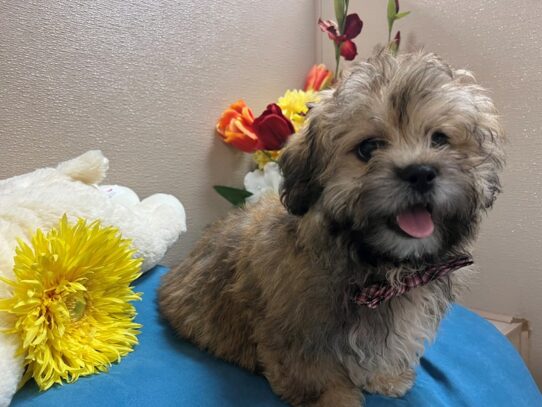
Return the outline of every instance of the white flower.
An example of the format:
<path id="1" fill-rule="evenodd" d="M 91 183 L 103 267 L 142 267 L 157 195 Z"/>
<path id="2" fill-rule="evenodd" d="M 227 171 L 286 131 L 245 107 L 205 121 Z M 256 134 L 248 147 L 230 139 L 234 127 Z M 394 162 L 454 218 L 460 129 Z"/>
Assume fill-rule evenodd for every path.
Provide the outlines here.
<path id="1" fill-rule="evenodd" d="M 251 172 L 247 173 L 244 179 L 244 185 L 246 190 L 253 194 L 245 200 L 251 204 L 256 202 L 265 194 L 270 193 L 274 193 L 278 194 L 279 189 L 282 179 L 278 165 L 276 162 L 267 162 L 264 167 L 263 170 L 257 169 Z"/>

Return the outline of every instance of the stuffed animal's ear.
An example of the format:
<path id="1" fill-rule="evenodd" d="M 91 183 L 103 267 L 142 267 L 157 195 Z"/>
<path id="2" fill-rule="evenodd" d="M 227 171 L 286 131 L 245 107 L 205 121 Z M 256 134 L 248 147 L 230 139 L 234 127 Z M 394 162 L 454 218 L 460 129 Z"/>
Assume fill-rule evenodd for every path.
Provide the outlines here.
<path id="1" fill-rule="evenodd" d="M 71 160 L 60 163 L 57 167 L 57 170 L 76 181 L 80 181 L 87 184 L 98 184 L 105 178 L 109 165 L 108 159 L 98 150 L 91 150 Z"/>
<path id="2" fill-rule="evenodd" d="M 318 199 L 322 191 L 322 187 L 318 181 L 319 168 L 320 168 L 319 160 L 323 158 L 317 153 L 317 136 L 314 131 L 316 127 L 314 123 L 310 123 L 298 134 L 293 136 L 281 155 L 279 162 L 283 177 L 283 182 L 281 186 L 281 200 L 290 213 L 300 216 L 305 214 L 309 209 Z"/>

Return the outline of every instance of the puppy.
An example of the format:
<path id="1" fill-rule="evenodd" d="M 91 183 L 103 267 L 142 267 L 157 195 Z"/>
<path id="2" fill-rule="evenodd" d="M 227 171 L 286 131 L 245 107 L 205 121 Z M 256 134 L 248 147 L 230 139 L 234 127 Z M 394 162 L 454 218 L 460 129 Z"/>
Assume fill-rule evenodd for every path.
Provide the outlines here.
<path id="1" fill-rule="evenodd" d="M 454 70 L 433 54 L 417 54 L 393 57 L 384 52 L 352 68 L 335 89 L 323 92 L 321 99 L 310 111 L 303 131 L 292 137 L 279 160 L 284 178 L 280 199 L 271 195 L 254 205 L 235 211 L 209 228 L 188 258 L 177 268 L 165 276 L 159 291 L 160 310 L 178 333 L 217 356 L 265 376 L 277 394 L 293 406 L 359 406 L 363 401 L 362 391 L 400 397 L 413 386 L 415 368 L 423 352 L 424 341 L 432 339 L 440 321 L 460 289 L 472 263 L 468 255 L 482 215 L 492 205 L 500 188 L 498 173 L 503 164 L 503 133 L 493 104 L 467 71 Z"/>

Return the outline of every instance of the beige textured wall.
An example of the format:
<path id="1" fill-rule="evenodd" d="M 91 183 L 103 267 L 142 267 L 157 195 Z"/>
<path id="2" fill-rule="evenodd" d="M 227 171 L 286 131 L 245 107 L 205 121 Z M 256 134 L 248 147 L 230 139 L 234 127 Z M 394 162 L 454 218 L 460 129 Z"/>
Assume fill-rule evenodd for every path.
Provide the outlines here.
<path id="1" fill-rule="evenodd" d="M 315 60 L 314 0 L 190 1 L 101 0 L 92 2 L 46 1 L 0 1 L 0 179 L 61 161 L 92 148 L 101 148 L 111 160 L 109 182 L 132 186 L 141 196 L 160 191 L 177 195 L 186 206 L 190 231 L 170 254 L 168 263 L 176 263 L 194 242 L 204 225 L 230 208 L 211 189 L 212 183 L 239 184 L 246 167 L 241 155 L 222 145 L 213 135 L 214 120 L 227 105 L 242 95 L 257 112 L 289 87 L 299 87 L 307 70 Z M 542 383 L 542 153 L 542 71 L 542 58 L 539 22 L 542 18 L 542 2 L 535 0 L 489 1 L 401 0 L 402 10 L 413 10 L 413 15 L 399 23 L 407 40 L 439 53 L 454 65 L 472 69 L 482 83 L 491 89 L 509 132 L 508 166 L 504 179 L 505 192 L 486 221 L 475 256 L 482 272 L 465 299 L 467 304 L 493 311 L 523 315 L 531 320 L 533 327 L 532 365 L 536 378 Z M 358 43 L 362 57 L 368 55 L 374 44 L 386 38 L 384 0 L 351 1 L 366 23 Z M 323 13 L 329 17 L 331 1 L 325 1 Z M 323 50 L 324 60 L 332 61 L 329 47 Z"/>
<path id="2" fill-rule="evenodd" d="M 502 116 L 509 138 L 507 167 L 503 179 L 504 191 L 486 220 L 475 253 L 476 261 L 481 271 L 464 301 L 467 305 L 496 312 L 521 315 L 532 322 L 532 370 L 538 383 L 542 384 L 542 70 L 542 45 L 540 25 L 542 18 L 542 2 L 535 0 L 510 0 L 506 1 L 486 0 L 401 0 L 401 11 L 411 10 L 413 14 L 396 23 L 406 41 L 405 48 L 415 48 L 422 45 L 429 51 L 437 52 L 454 66 L 470 68 L 482 84 L 490 89 Z M 366 57 L 376 43 L 385 41 L 387 37 L 385 1 L 380 0 L 351 1 L 351 10 L 359 13 L 365 24 L 362 34 L 357 40 L 361 57 Z M 326 39 L 323 43 L 324 60 L 332 67 L 333 58 L 330 44 Z M 325 0 L 323 8 L 324 16 L 332 16 L 331 2 Z"/>
<path id="3" fill-rule="evenodd" d="M 101 148 L 111 161 L 108 182 L 129 185 L 142 197 L 155 192 L 171 193 L 180 198 L 187 209 L 189 231 L 169 254 L 167 262 L 172 265 L 189 249 L 205 225 L 231 207 L 211 190 L 213 184 L 240 185 L 246 168 L 243 155 L 222 144 L 214 134 L 214 124 L 222 110 L 242 96 L 257 114 L 287 88 L 301 86 L 306 73 L 315 60 L 314 0 L 258 0 L 241 2 L 232 0 L 180 1 L 166 0 L 106 0 L 75 2 L 69 0 L 33 1 L 7 0 L 0 3 L 0 179 L 53 164 L 90 149 Z"/>

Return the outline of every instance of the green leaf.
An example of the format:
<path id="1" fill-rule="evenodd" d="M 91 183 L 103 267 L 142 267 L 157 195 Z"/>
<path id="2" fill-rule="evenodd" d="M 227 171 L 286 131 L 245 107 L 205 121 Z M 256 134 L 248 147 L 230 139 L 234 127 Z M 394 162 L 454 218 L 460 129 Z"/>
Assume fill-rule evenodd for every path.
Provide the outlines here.
<path id="1" fill-rule="evenodd" d="M 344 30 L 344 25 L 346 14 L 345 0 L 334 0 L 334 9 L 337 22 L 340 32 L 340 34 L 342 34 Z"/>
<path id="2" fill-rule="evenodd" d="M 388 0 L 387 11 L 388 28 L 390 32 L 391 32 L 394 20 L 395 20 L 396 16 L 396 11 L 395 0 Z"/>
<path id="3" fill-rule="evenodd" d="M 398 20 L 404 17 L 405 17 L 411 13 L 410 11 L 406 11 L 404 12 L 403 12 L 396 14 L 394 20 Z"/>
<path id="4" fill-rule="evenodd" d="M 235 206 L 242 206 L 245 202 L 248 197 L 252 195 L 252 193 L 244 189 L 240 189 L 231 187 L 217 185 L 213 187 L 217 193 L 229 202 Z"/>

